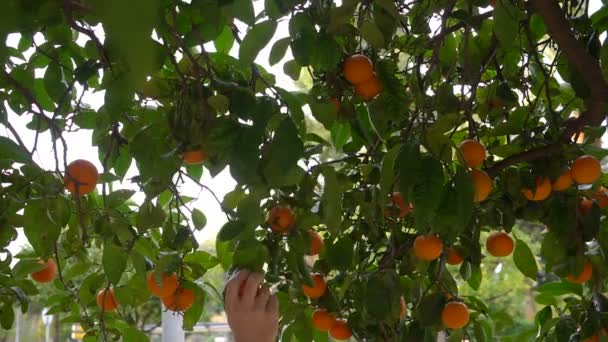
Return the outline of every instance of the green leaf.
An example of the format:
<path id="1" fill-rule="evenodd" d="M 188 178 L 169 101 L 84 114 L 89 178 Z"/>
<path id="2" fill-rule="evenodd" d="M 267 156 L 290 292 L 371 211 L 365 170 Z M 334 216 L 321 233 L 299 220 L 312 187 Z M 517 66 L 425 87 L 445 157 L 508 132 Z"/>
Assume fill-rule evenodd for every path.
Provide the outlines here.
<path id="1" fill-rule="evenodd" d="M 286 37 L 279 40 L 275 42 L 270 52 L 269 59 L 269 64 L 272 66 L 278 63 L 282 60 L 286 53 L 290 43 L 291 43 L 291 39 L 290 37 Z"/>
<path id="2" fill-rule="evenodd" d="M 511 4 L 509 1 L 497 1 L 497 4 L 494 10 L 494 31 L 502 47 L 509 48 L 514 46 L 519 41 L 517 37 L 519 33 L 519 20 L 521 13 L 519 9 Z"/>
<path id="3" fill-rule="evenodd" d="M 581 296 L 582 294 L 582 285 L 575 284 L 565 281 L 557 282 L 546 283 L 541 285 L 536 288 L 536 291 L 542 294 L 545 294 L 553 296 L 560 296 L 570 294 L 575 294 Z"/>
<path id="4" fill-rule="evenodd" d="M 523 241 L 519 239 L 516 239 L 516 244 L 515 249 L 513 255 L 513 259 L 515 264 L 520 271 L 526 276 L 534 280 L 536 280 L 538 272 L 538 267 L 536 261 L 532 252 L 527 244 Z"/>
<path id="5" fill-rule="evenodd" d="M 249 0 L 233 0 L 229 6 L 229 12 L 236 18 L 251 26 L 255 23 L 255 14 L 254 9 L 253 2 Z"/>
<path id="6" fill-rule="evenodd" d="M 105 274 L 106 274 L 108 279 L 112 284 L 117 285 L 119 282 L 126 268 L 127 263 L 128 255 L 125 249 L 112 243 L 108 242 L 104 245 L 102 258 L 102 262 Z"/>
<path id="7" fill-rule="evenodd" d="M 186 287 L 194 291 L 195 295 L 195 299 L 194 303 L 184 314 L 183 326 L 184 330 L 192 331 L 194 327 L 199 321 L 201 316 L 204 311 L 205 305 L 205 292 L 197 285 L 193 283 L 189 283 Z"/>
<path id="8" fill-rule="evenodd" d="M 247 34 L 243 40 L 239 48 L 239 59 L 245 63 L 253 63 L 259 53 L 271 40 L 276 30 L 277 25 L 276 21 L 270 20 L 256 24 Z"/>
<path id="9" fill-rule="evenodd" d="M 0 159 L 5 159 L 13 161 L 20 163 L 27 163 L 30 161 L 30 157 L 27 151 L 7 137 L 0 136 Z"/>
<path id="10" fill-rule="evenodd" d="M 224 26 L 223 30 L 217 38 L 215 39 L 214 44 L 218 52 L 228 54 L 230 51 L 234 43 L 234 36 L 232 31 L 230 27 Z"/>
<path id="11" fill-rule="evenodd" d="M 207 219 L 203 212 L 196 208 L 194 208 L 192 212 L 192 221 L 196 230 L 201 230 L 205 227 L 207 223 Z"/>
<path id="12" fill-rule="evenodd" d="M 279 128 L 276 131 L 269 150 L 270 159 L 264 168 L 264 175 L 272 185 L 276 186 L 287 185 L 286 180 L 291 176 L 289 173 L 292 169 L 297 168 L 297 163 L 303 154 L 304 149 L 303 144 L 299 137 L 298 132 L 291 118 L 287 117 L 281 121 Z"/>
<path id="13" fill-rule="evenodd" d="M 146 334 L 139 330 L 135 328 L 120 320 L 114 321 L 114 326 L 119 330 L 122 335 L 122 340 L 125 342 L 149 342 L 150 340 Z"/>
<path id="14" fill-rule="evenodd" d="M 108 207 L 113 208 L 115 208 L 121 205 L 131 198 L 135 193 L 135 192 L 136 191 L 132 190 L 120 189 L 122 190 L 118 190 L 111 193 L 107 196 L 107 203 Z"/>
<path id="15" fill-rule="evenodd" d="M 395 175 L 395 163 L 398 155 L 402 150 L 400 145 L 396 145 L 387 152 L 383 159 L 381 169 L 380 192 L 381 206 L 384 207 L 388 199 L 388 195 L 393 192 L 393 187 Z"/>
<path id="16" fill-rule="evenodd" d="M 52 255 L 54 250 L 55 245 L 61 232 L 61 227 L 50 218 L 48 214 L 48 201 L 32 201 L 25 206 L 24 213 L 24 232 L 28 240 L 38 255 L 44 257 Z"/>
<path id="17" fill-rule="evenodd" d="M 336 233 L 341 230 L 342 216 L 342 193 L 338 181 L 336 172 L 332 167 L 327 167 L 322 172 L 324 179 L 325 185 L 321 202 L 323 221 L 326 225 L 329 232 Z"/>
<path id="18" fill-rule="evenodd" d="M 445 304 L 445 296 L 441 293 L 434 293 L 426 296 L 422 298 L 417 308 L 415 315 L 421 325 L 426 326 L 430 326 L 438 323 L 441 316 L 441 313 Z"/>
<path id="19" fill-rule="evenodd" d="M 140 231 L 144 231 L 162 226 L 166 218 L 166 214 L 164 210 L 160 207 L 153 204 L 149 201 L 147 201 L 142 204 L 136 216 L 136 226 Z"/>
<path id="20" fill-rule="evenodd" d="M 430 156 L 426 155 L 420 159 L 420 171 L 415 182 L 412 193 L 414 208 L 415 226 L 421 229 L 425 229 L 430 224 L 434 217 L 437 209 L 440 203 L 443 186 L 443 168 L 441 163 L 436 159 Z"/>
<path id="21" fill-rule="evenodd" d="M 328 246 L 325 248 L 327 260 L 330 265 L 337 270 L 342 271 L 346 271 L 350 269 L 353 265 L 354 247 L 354 242 L 349 236 L 345 236 L 334 242 L 327 242 Z"/>
<path id="22" fill-rule="evenodd" d="M 412 142 L 408 142 L 402 146 L 402 147 L 397 158 L 396 167 L 398 168 L 397 172 L 399 176 L 399 184 L 398 182 L 399 189 L 404 199 L 405 203 L 411 202 L 411 192 L 413 188 L 421 166 L 420 161 L 420 148 L 418 144 Z"/>
<path id="23" fill-rule="evenodd" d="M 362 25 L 359 28 L 360 33 L 362 38 L 366 40 L 370 45 L 378 49 L 383 48 L 385 45 L 384 37 L 382 33 L 378 27 L 374 23 L 370 21 L 364 21 Z"/>
<path id="24" fill-rule="evenodd" d="M 331 139 L 337 151 L 341 151 L 344 146 L 351 137 L 351 127 L 349 123 L 342 123 L 335 120 L 331 130 Z"/>
<path id="25" fill-rule="evenodd" d="M 206 252 L 202 251 L 197 251 L 187 255 L 182 260 L 186 263 L 193 263 L 199 265 L 205 269 L 211 269 L 219 264 L 219 259 L 212 255 Z"/>
<path id="26" fill-rule="evenodd" d="M 246 229 L 246 225 L 242 222 L 238 221 L 229 221 L 222 227 L 218 233 L 217 238 L 218 241 L 229 241 L 235 239 L 239 235 Z"/>
<path id="27" fill-rule="evenodd" d="M 42 270 L 45 266 L 39 263 L 39 259 L 22 259 L 17 262 L 13 267 L 12 272 L 15 278 L 23 278 L 27 276 L 32 273 Z"/>
<path id="28" fill-rule="evenodd" d="M 302 68 L 300 64 L 295 60 L 291 60 L 286 62 L 283 66 L 283 70 L 285 74 L 286 74 L 295 81 L 299 80 Z"/>

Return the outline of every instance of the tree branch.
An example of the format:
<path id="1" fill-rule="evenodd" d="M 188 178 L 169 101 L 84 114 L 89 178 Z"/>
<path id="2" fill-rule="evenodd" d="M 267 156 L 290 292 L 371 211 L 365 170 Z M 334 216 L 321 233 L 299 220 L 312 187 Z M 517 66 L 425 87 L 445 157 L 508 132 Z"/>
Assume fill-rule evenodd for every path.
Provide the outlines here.
<path id="1" fill-rule="evenodd" d="M 566 122 L 557 142 L 512 156 L 498 162 L 486 171 L 493 177 L 501 170 L 512 165 L 551 156 L 560 152 L 563 144 L 569 144 L 572 136 L 586 126 L 600 126 L 605 118 L 606 105 L 608 97 L 608 84 L 603 76 L 598 60 L 588 53 L 584 45 L 577 40 L 572 31 L 571 26 L 566 18 L 557 1 L 553 0 L 530 0 L 532 7 L 543 19 L 551 37 L 558 45 L 560 49 L 569 62 L 581 76 L 591 91 L 591 97 L 586 99 L 587 109 L 577 118 L 570 119 Z"/>

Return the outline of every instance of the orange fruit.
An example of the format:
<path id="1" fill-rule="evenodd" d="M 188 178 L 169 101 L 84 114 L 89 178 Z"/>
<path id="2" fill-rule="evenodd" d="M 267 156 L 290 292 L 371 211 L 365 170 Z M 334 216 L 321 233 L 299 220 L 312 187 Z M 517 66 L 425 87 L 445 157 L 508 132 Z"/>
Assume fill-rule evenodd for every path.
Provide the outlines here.
<path id="1" fill-rule="evenodd" d="M 476 168 L 481 166 L 486 156 L 486 151 L 484 146 L 479 142 L 475 140 L 471 139 L 467 139 L 460 143 L 459 150 L 468 167 L 472 168 Z"/>
<path id="2" fill-rule="evenodd" d="M 430 261 L 437 259 L 441 255 L 442 249 L 442 244 L 441 240 L 437 237 L 433 235 L 423 236 L 425 235 L 420 235 L 415 239 L 414 244 L 414 255 L 421 260 Z"/>
<path id="3" fill-rule="evenodd" d="M 413 210 L 413 204 L 406 205 L 403 197 L 400 192 L 394 192 L 391 196 L 391 208 L 386 209 L 384 213 L 385 217 L 389 218 L 396 216 L 399 218 L 403 218 Z"/>
<path id="4" fill-rule="evenodd" d="M 319 298 L 325 294 L 327 288 L 327 284 L 324 278 L 321 274 L 312 274 L 313 285 L 312 287 L 306 284 L 302 284 L 302 289 L 304 293 L 308 298 L 315 299 Z"/>
<path id="5" fill-rule="evenodd" d="M 591 209 L 593 205 L 593 201 L 585 197 L 582 197 L 579 203 L 579 212 L 583 215 L 584 215 Z"/>
<path id="6" fill-rule="evenodd" d="M 484 201 L 488 197 L 492 190 L 493 185 L 492 180 L 485 171 L 475 169 L 471 169 L 471 174 L 473 185 L 475 192 L 474 202 L 480 202 Z"/>
<path id="7" fill-rule="evenodd" d="M 273 231 L 280 233 L 287 233 L 292 227 L 295 221 L 295 215 L 291 209 L 287 207 L 280 206 L 276 206 L 271 209 L 268 214 L 267 221 Z"/>
<path id="8" fill-rule="evenodd" d="M 324 309 L 318 309 L 313 312 L 312 318 L 312 324 L 317 330 L 324 331 L 329 331 L 334 324 L 335 324 L 336 320 L 335 316 Z"/>
<path id="9" fill-rule="evenodd" d="M 147 283 L 147 287 L 151 294 L 157 297 L 162 298 L 166 297 L 173 294 L 177 290 L 179 286 L 178 278 L 175 273 L 162 275 L 162 283 L 160 287 L 155 278 L 154 272 L 151 272 L 148 278 Z"/>
<path id="10" fill-rule="evenodd" d="M 107 312 L 111 312 L 115 311 L 118 307 L 119 303 L 117 299 L 113 288 L 102 288 L 98 293 L 96 299 L 97 304 L 100 310 Z"/>
<path id="11" fill-rule="evenodd" d="M 187 164 L 192 165 L 196 165 L 201 163 L 205 161 L 207 157 L 207 153 L 202 148 L 200 149 L 192 150 L 184 152 L 182 156 L 182 160 Z"/>
<path id="12" fill-rule="evenodd" d="M 330 335 L 333 339 L 340 340 L 347 340 L 352 337 L 352 332 L 346 320 L 343 320 L 339 319 L 341 320 L 336 320 L 332 327 L 330 329 Z"/>
<path id="13" fill-rule="evenodd" d="M 195 294 L 192 290 L 184 288 L 180 288 L 182 289 L 177 289 L 174 293 L 168 296 L 161 299 L 165 307 L 170 310 L 176 312 L 181 312 L 185 311 L 190 308 L 193 304 L 195 299 Z"/>
<path id="14" fill-rule="evenodd" d="M 605 336 L 608 335 L 608 332 L 604 329 L 592 336 L 582 341 L 585 342 L 600 342 L 601 340 L 601 336 Z"/>
<path id="15" fill-rule="evenodd" d="M 591 279 L 593 273 L 593 269 L 592 265 L 589 261 L 585 260 L 584 265 L 582 272 L 577 276 L 573 274 L 568 274 L 567 276 L 567 280 L 572 283 L 579 284 L 583 284 L 587 282 Z"/>
<path id="16" fill-rule="evenodd" d="M 602 186 L 596 190 L 593 196 L 593 198 L 601 209 L 605 209 L 608 208 L 608 190 L 604 187 Z"/>
<path id="17" fill-rule="evenodd" d="M 401 296 L 400 299 L 400 320 L 402 320 L 405 318 L 407 311 L 407 305 L 405 300 L 403 296 Z"/>
<path id="18" fill-rule="evenodd" d="M 530 201 L 542 201 L 549 197 L 550 193 L 551 195 L 552 187 L 549 178 L 543 177 L 535 177 L 536 190 L 532 190 L 527 188 L 521 190 L 522 194 Z"/>
<path id="19" fill-rule="evenodd" d="M 448 302 L 444 307 L 441 314 L 441 319 L 444 326 L 451 329 L 458 329 L 462 328 L 468 324 L 469 318 L 469 312 L 468 308 L 464 303 L 458 302 Z"/>
<path id="20" fill-rule="evenodd" d="M 447 263 L 451 265 L 457 265 L 461 264 L 464 260 L 464 259 L 458 250 L 453 248 L 448 248 L 447 253 Z"/>
<path id="21" fill-rule="evenodd" d="M 601 166 L 599 160 L 592 156 L 587 155 L 583 155 L 574 161 L 571 167 L 571 173 L 573 180 L 579 184 L 591 184 L 600 178 L 602 173 Z"/>
<path id="22" fill-rule="evenodd" d="M 52 259 L 48 259 L 47 261 L 39 260 L 38 263 L 44 265 L 44 268 L 38 271 L 31 274 L 31 278 L 35 281 L 39 283 L 47 283 L 52 281 L 56 278 L 57 272 L 57 266 L 56 262 Z"/>
<path id="23" fill-rule="evenodd" d="M 362 98 L 362 99 L 366 101 L 370 101 L 378 95 L 382 90 L 382 85 L 375 75 L 373 77 L 366 81 L 362 83 L 355 85 L 355 94 Z"/>
<path id="24" fill-rule="evenodd" d="M 374 69 L 372 61 L 366 56 L 361 54 L 356 54 L 346 58 L 343 65 L 343 69 L 344 77 L 351 83 L 357 85 L 362 83 L 372 78 L 374 74 Z"/>
<path id="25" fill-rule="evenodd" d="M 309 255 L 311 256 L 318 255 L 322 249 L 324 245 L 324 243 L 322 239 L 319 234 L 313 231 L 308 231 L 308 233 L 310 237 L 310 248 L 308 254 Z"/>
<path id="26" fill-rule="evenodd" d="M 486 243 L 486 248 L 490 255 L 497 257 L 502 257 L 509 256 L 513 252 L 514 248 L 514 242 L 512 238 L 506 233 L 502 232 L 495 232 L 488 237 Z"/>
<path id="27" fill-rule="evenodd" d="M 97 169 L 94 164 L 86 160 L 79 159 L 72 162 L 67 166 L 66 173 L 64 177 L 64 182 L 66 187 L 70 193 L 78 195 L 84 195 L 94 191 L 99 179 L 99 174 Z"/>
<path id="28" fill-rule="evenodd" d="M 570 170 L 569 169 L 565 171 L 553 182 L 552 187 L 553 191 L 563 191 L 569 188 L 573 183 L 573 179 L 572 179 Z"/>

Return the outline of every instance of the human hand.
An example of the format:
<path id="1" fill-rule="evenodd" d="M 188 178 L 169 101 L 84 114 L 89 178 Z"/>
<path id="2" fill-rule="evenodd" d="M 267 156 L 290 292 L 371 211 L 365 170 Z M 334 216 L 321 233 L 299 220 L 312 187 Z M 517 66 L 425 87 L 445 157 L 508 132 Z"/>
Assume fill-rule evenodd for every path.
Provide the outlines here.
<path id="1" fill-rule="evenodd" d="M 229 280 L 226 286 L 225 308 L 227 313 L 228 323 L 231 328 L 235 338 L 235 342 L 275 342 L 278 332 L 278 302 L 276 296 L 270 293 L 270 289 L 266 286 L 262 285 L 264 278 L 263 274 L 259 273 L 253 273 L 245 270 L 241 270 Z"/>

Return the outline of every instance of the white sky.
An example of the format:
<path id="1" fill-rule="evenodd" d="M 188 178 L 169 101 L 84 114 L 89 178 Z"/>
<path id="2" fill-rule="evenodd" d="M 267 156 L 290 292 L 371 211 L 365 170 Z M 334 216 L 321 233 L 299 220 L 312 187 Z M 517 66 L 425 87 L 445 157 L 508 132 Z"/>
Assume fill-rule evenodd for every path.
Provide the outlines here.
<path id="1" fill-rule="evenodd" d="M 190 182 L 181 187 L 182 195 L 199 198 L 192 205 L 205 213 L 208 222 L 206 227 L 203 231 L 195 233 L 199 242 L 215 238 L 216 234 L 226 221 L 226 217 L 221 211 L 219 206 L 210 193 L 205 190 L 201 192 L 196 184 Z M 64 135 L 69 147 L 67 152 L 68 162 L 77 159 L 87 159 L 91 161 L 102 171 L 101 163 L 98 159 L 97 149 L 92 147 L 91 130 L 82 130 Z M 268 56 L 274 41 L 288 36 L 288 20 L 284 20 L 279 23 L 274 39 L 259 55 L 256 61 L 276 76 L 277 84 L 289 90 L 296 90 L 293 80 L 283 73 L 282 62 L 271 68 L 268 64 Z M 202 183 L 210 187 L 221 200 L 227 192 L 233 190 L 235 183 L 227 169 L 212 179 L 206 169 L 203 175 Z M 34 160 L 45 169 L 54 169 L 54 160 L 50 135 L 46 133 L 40 135 L 37 150 L 34 156 Z M 33 146 L 35 135 L 33 131 L 24 127 L 31 119 L 31 115 L 26 114 L 20 117 L 10 111 L 9 119 L 29 149 Z M 100 92 L 84 98 L 84 102 L 95 108 L 99 108 L 103 103 L 104 94 Z M 13 253 L 18 252 L 28 242 L 20 230 L 18 239 L 9 246 L 9 250 Z M 123 183 L 114 183 L 114 190 L 121 189 L 138 189 L 127 180 Z M 601 7 L 601 0 L 590 0 L 591 14 Z M 14 35 L 9 37 L 8 44 L 12 46 L 16 45 L 18 41 L 18 36 Z M 134 162 L 127 175 L 127 179 L 137 174 Z M 263 6 L 262 1 L 254 1 L 256 12 L 260 12 Z M 6 128 L 0 131 L 0 135 L 11 136 Z M 235 46 L 231 52 L 233 56 L 238 56 L 238 50 Z M 283 61 L 293 59 L 290 50 Z M 241 25 L 241 37 L 246 31 L 245 26 Z M 138 194 L 134 199 L 141 201 L 143 194 Z M 208 51 L 213 51 L 213 44 L 207 44 Z M 430 25 L 436 26 L 437 22 Z"/>

